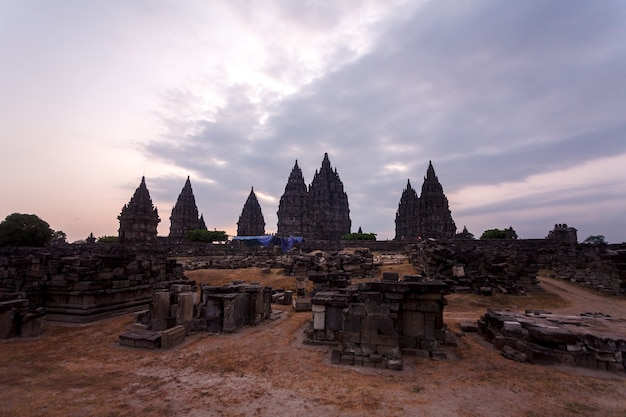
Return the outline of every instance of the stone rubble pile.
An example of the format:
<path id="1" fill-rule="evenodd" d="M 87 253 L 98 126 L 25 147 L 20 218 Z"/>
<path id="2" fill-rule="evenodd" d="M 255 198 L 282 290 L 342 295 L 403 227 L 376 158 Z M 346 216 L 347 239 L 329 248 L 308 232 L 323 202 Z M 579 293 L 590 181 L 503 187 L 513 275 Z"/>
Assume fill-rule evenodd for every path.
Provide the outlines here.
<path id="1" fill-rule="evenodd" d="M 442 242 L 431 239 L 416 244 L 411 258 L 417 270 L 427 277 L 440 280 L 448 284 L 452 292 L 467 292 L 479 294 L 490 295 L 494 292 L 498 292 L 510 294 L 521 294 L 542 290 L 536 278 L 538 270 L 536 255 L 517 242 L 501 241 L 466 241 Z"/>
<path id="2" fill-rule="evenodd" d="M 528 311 L 524 314 L 514 313 L 510 311 L 499 311 L 489 310 L 477 323 L 478 332 L 507 358 L 521 362 L 544 364 L 560 364 L 612 371 L 624 371 L 626 364 L 626 336 L 610 329 L 616 325 L 624 326 L 624 320 L 611 318 L 602 314 L 585 313 L 579 316 L 558 315 L 545 311 Z"/>
<path id="3" fill-rule="evenodd" d="M 538 262 L 554 272 L 552 276 L 556 278 L 570 280 L 610 295 L 626 295 L 626 249 L 618 247 L 613 249 L 605 245 L 571 245 L 564 244 L 541 248 L 538 252 Z"/>

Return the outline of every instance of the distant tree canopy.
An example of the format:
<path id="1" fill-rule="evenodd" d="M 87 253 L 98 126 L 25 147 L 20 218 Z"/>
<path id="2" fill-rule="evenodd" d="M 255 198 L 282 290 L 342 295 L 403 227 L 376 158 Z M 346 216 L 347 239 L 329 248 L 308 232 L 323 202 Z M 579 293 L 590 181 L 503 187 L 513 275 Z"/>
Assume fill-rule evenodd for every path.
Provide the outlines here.
<path id="1" fill-rule="evenodd" d="M 193 242 L 202 242 L 209 243 L 217 241 L 228 241 L 228 236 L 225 231 L 221 231 L 213 230 L 215 231 L 201 230 L 191 230 L 186 233 L 185 240 Z"/>
<path id="2" fill-rule="evenodd" d="M 0 246 L 22 246 L 43 247 L 51 241 L 54 231 L 50 228 L 49 224 L 35 215 L 29 214 L 14 213 L 7 216 L 0 224 Z"/>
<path id="3" fill-rule="evenodd" d="M 363 233 L 360 228 L 359 231 L 360 232 L 347 234 L 341 237 L 342 240 L 374 240 L 375 242 L 377 234 L 375 233 Z"/>
<path id="4" fill-rule="evenodd" d="M 97 239 L 97 243 L 117 243 L 118 241 L 118 236 L 114 236 L 104 235 L 106 236 L 102 236 Z"/>
<path id="5" fill-rule="evenodd" d="M 489 229 L 483 232 L 480 239 L 516 239 L 518 238 L 517 234 L 513 228 L 509 227 L 508 229 Z"/>
<path id="6" fill-rule="evenodd" d="M 607 244 L 606 240 L 604 235 L 591 235 L 586 238 L 582 243 L 584 244 L 597 245 L 603 244 Z"/>

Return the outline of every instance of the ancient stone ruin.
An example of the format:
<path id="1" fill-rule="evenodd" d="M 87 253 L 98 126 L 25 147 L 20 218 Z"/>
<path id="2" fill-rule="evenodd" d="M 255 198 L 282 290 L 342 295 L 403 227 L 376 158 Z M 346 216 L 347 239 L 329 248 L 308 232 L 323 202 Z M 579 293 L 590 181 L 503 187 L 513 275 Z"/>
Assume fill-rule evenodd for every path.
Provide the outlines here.
<path id="1" fill-rule="evenodd" d="M 443 188 L 436 175 L 431 162 L 430 162 L 422 185 L 421 194 L 418 198 L 416 191 L 411 186 L 410 182 L 407 182 L 407 186 L 402 194 L 396 215 L 396 227 L 395 240 L 412 240 L 430 238 L 454 238 L 456 233 L 456 226 L 452 218 L 447 199 L 444 193 Z"/>
<path id="2" fill-rule="evenodd" d="M 587 313 L 577 316 L 552 314 L 546 311 L 528 311 L 524 314 L 515 313 L 508 311 L 488 311 L 478 322 L 478 331 L 488 341 L 501 351 L 503 356 L 516 361 L 543 364 L 559 364 L 611 371 L 624 371 L 626 364 L 626 336 L 623 335 L 624 319 L 616 319 L 600 314 Z"/>
<path id="3" fill-rule="evenodd" d="M 443 321 L 443 311 L 446 301 L 443 295 L 447 287 L 444 283 L 436 281 L 423 281 L 422 276 L 406 276 L 399 282 L 397 273 L 385 273 L 381 282 L 369 282 L 352 285 L 345 274 L 322 274 L 308 275 L 315 284 L 314 294 L 311 299 L 313 319 L 305 333 L 305 343 L 337 345 L 338 349 L 332 351 L 332 363 L 385 368 L 399 371 L 403 366 L 402 355 L 412 355 L 422 357 L 444 357 L 443 348 L 446 341 L 446 333 Z"/>
<path id="4" fill-rule="evenodd" d="M 260 236 L 265 235 L 265 223 L 260 205 L 256 196 L 253 188 L 252 188 L 242 210 L 242 212 L 237 223 L 237 236 Z"/>
<path id="5" fill-rule="evenodd" d="M 336 169 L 332 169 L 327 153 L 325 153 L 320 170 L 315 172 L 311 185 L 307 192 L 302 174 L 297 162 L 292 170 L 277 212 L 278 220 L 278 236 L 301 236 L 307 238 L 325 240 L 337 240 L 346 234 L 350 233 L 351 224 L 348 198 Z"/>
<path id="6" fill-rule="evenodd" d="M 98 245 L 92 248 L 71 246 L 59 248 L 27 249 L 15 249 L 0 253 L 0 300 L 18 302 L 10 307 L 16 309 L 12 315 L 23 324 L 30 318 L 42 317 L 42 308 L 48 320 L 76 323 L 86 323 L 144 308 L 151 302 L 153 288 L 187 282 L 181 265 L 172 259 L 168 259 L 166 253 L 157 247 L 145 248 L 132 248 L 125 245 Z"/>
<path id="7" fill-rule="evenodd" d="M 129 203 L 124 206 L 118 218 L 120 224 L 118 234 L 120 243 L 149 243 L 156 242 L 157 238 L 157 227 L 160 220 L 157 209 L 153 205 L 150 195 L 145 182 L 145 177 L 142 177 L 140 185 L 136 190 Z"/>
<path id="8" fill-rule="evenodd" d="M 546 239 L 552 240 L 557 242 L 576 243 L 578 242 L 577 235 L 577 229 L 570 227 L 566 224 L 555 224 L 554 229 L 550 231 L 546 237 Z"/>
<path id="9" fill-rule="evenodd" d="M 203 215 L 199 215 L 189 176 L 185 184 L 178 197 L 177 201 L 172 210 L 170 218 L 171 226 L 170 224 L 169 238 L 174 241 L 184 241 L 188 231 L 195 230 L 207 230 Z"/>
<path id="10" fill-rule="evenodd" d="M 233 332 L 245 326 L 254 326 L 272 318 L 271 299 L 272 289 L 253 283 L 249 284 L 239 281 L 222 286 L 201 285 L 200 301 L 196 301 L 197 289 L 194 283 L 172 285 L 169 289 L 156 289 L 153 293 L 153 299 L 149 309 L 135 314 L 135 322 L 130 330 L 119 336 L 120 344 L 125 346 L 150 349 L 171 348 L 181 344 L 187 336 L 195 332 Z"/>

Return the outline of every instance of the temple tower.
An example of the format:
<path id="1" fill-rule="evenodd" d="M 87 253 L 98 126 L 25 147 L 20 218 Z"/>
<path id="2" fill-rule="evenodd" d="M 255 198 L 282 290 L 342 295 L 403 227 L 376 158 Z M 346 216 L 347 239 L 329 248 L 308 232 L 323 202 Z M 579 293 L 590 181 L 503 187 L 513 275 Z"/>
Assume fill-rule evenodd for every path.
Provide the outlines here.
<path id="1" fill-rule="evenodd" d="M 120 243 L 149 243 L 156 242 L 157 238 L 157 227 L 160 220 L 157 209 L 153 205 L 150 195 L 145 182 L 145 177 L 142 177 L 140 185 L 136 190 L 129 203 L 123 207 L 118 218 L 120 225 L 118 233 Z"/>
<path id="2" fill-rule="evenodd" d="M 416 191 L 412 187 L 409 180 L 407 180 L 407 185 L 402 194 L 396 214 L 395 225 L 396 223 L 395 234 L 395 240 L 403 240 L 416 239 L 418 235 L 419 209 L 419 199 Z"/>
<path id="3" fill-rule="evenodd" d="M 176 241 L 184 241 L 188 231 L 193 230 L 207 230 L 203 217 L 198 217 L 198 210 L 189 177 L 188 177 L 175 205 L 172 210 L 170 218 L 171 225 L 170 226 L 169 238 Z"/>
<path id="4" fill-rule="evenodd" d="M 454 238 L 456 233 L 456 226 L 452 218 L 447 199 L 443 191 L 443 188 L 436 175 L 431 162 L 429 160 L 429 164 L 422 188 L 418 206 L 419 216 L 418 231 L 418 236 L 425 238 Z"/>
<path id="5" fill-rule="evenodd" d="M 283 194 L 281 197 L 277 214 L 278 219 L 277 228 L 277 235 L 282 237 L 295 236 L 309 237 L 309 206 L 308 191 L 300 168 L 296 159 L 295 164 L 291 172 Z"/>
<path id="6" fill-rule="evenodd" d="M 344 191 L 343 184 L 339 177 L 336 169 L 332 169 L 327 153 L 325 153 L 321 168 L 315 175 L 309 188 L 309 209 L 311 230 L 310 228 L 311 237 L 318 239 L 330 240 L 339 239 L 344 235 L 350 233 L 351 225 L 350 214 L 347 194 Z"/>
<path id="7" fill-rule="evenodd" d="M 265 228 L 264 230 L 265 223 L 259 202 L 252 188 L 250 193 L 245 203 L 241 214 L 237 223 L 237 236 L 260 236 L 265 235 Z"/>

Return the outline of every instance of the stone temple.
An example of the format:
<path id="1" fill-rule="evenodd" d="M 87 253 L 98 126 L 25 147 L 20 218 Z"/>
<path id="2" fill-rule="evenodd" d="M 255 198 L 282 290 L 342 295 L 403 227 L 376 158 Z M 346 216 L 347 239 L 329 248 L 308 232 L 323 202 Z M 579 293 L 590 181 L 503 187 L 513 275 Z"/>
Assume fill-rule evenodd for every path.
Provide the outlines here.
<path id="1" fill-rule="evenodd" d="M 429 164 L 419 198 L 408 182 L 402 195 L 396 215 L 396 240 L 408 240 L 420 238 L 454 238 L 456 233 L 456 226 L 452 218 L 447 199 L 444 193 L 443 188 L 436 175 L 431 162 Z"/>
<path id="2" fill-rule="evenodd" d="M 279 205 L 278 215 L 278 236 L 301 236 L 307 238 L 326 240 L 336 240 L 350 233 L 351 225 L 348 198 L 336 169 L 332 168 L 326 152 L 320 170 L 315 172 L 314 177 L 307 191 L 302 174 L 297 162 L 292 170 Z"/>
<path id="3" fill-rule="evenodd" d="M 149 243 L 156 242 L 157 238 L 157 227 L 160 220 L 157 209 L 153 205 L 150 195 L 145 182 L 145 177 L 142 177 L 140 185 L 136 190 L 129 203 L 123 207 L 118 218 L 120 225 L 118 233 L 120 243 Z"/>
<path id="4" fill-rule="evenodd" d="M 265 235 L 265 223 L 261 208 L 253 188 L 252 188 L 242 210 L 242 212 L 237 223 L 237 236 L 260 236 Z"/>
<path id="5" fill-rule="evenodd" d="M 207 230 L 207 228 L 202 215 L 198 216 L 198 210 L 189 177 L 188 177 L 175 205 L 172 210 L 170 218 L 170 227 L 169 238 L 175 241 L 184 241 L 188 231 L 193 230 Z"/>
<path id="6" fill-rule="evenodd" d="M 277 214 L 278 218 L 277 229 L 278 236 L 298 236 L 309 237 L 309 203 L 308 190 L 304 180 L 302 172 L 296 160 L 289 177 L 283 194 L 281 197 Z"/>

